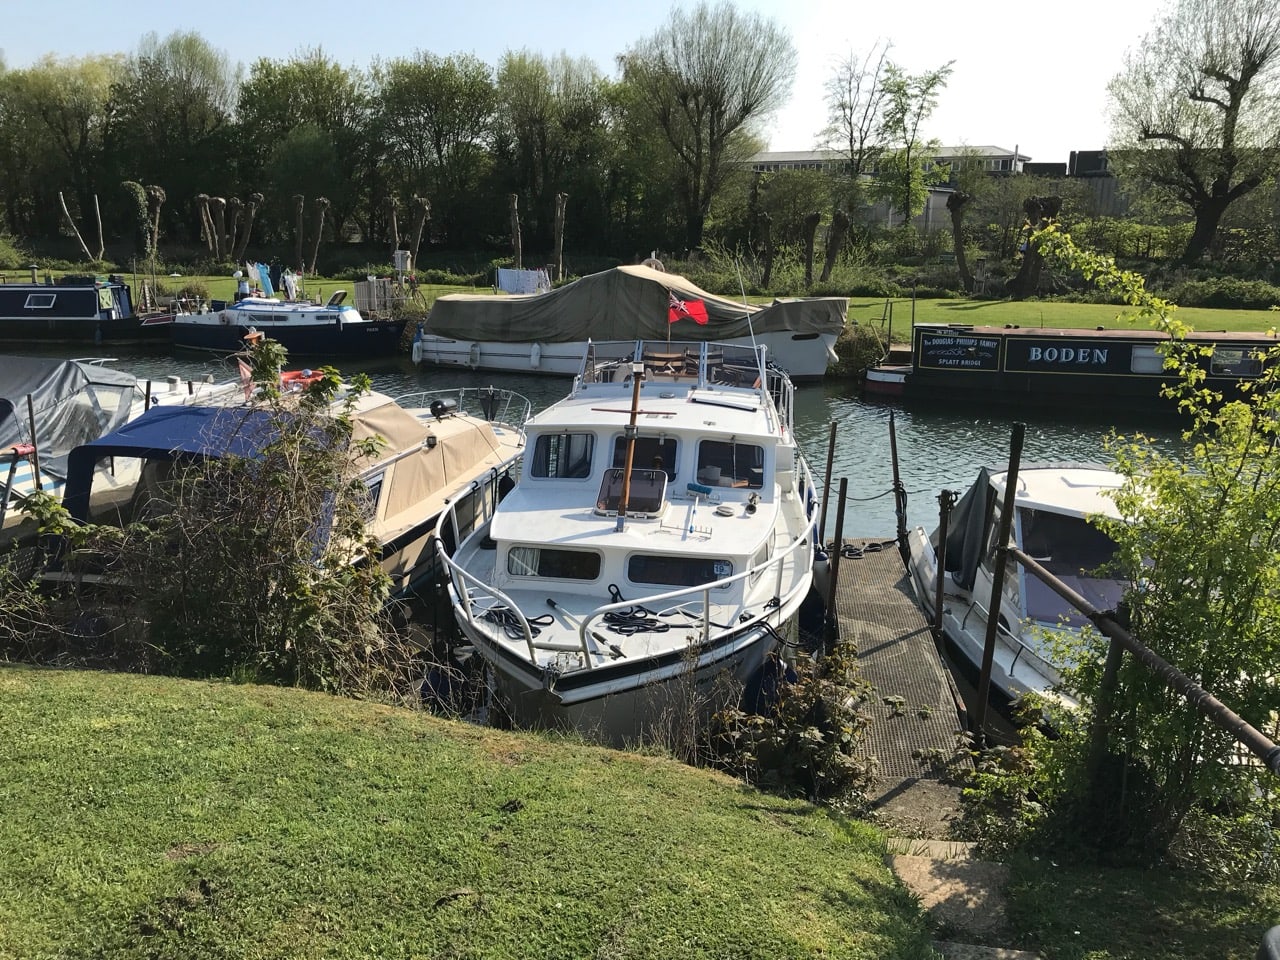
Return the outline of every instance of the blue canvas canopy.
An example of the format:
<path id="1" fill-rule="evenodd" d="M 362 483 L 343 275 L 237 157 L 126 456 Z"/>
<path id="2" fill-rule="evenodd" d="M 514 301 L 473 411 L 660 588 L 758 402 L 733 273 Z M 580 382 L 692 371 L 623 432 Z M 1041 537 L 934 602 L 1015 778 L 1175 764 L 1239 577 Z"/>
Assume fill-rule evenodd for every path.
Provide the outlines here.
<path id="1" fill-rule="evenodd" d="M 103 458 L 114 456 L 154 459 L 238 457 L 252 459 L 260 457 L 262 449 L 278 438 L 277 414 L 265 410 L 229 407 L 166 406 L 153 408 L 116 430 L 73 450 L 68 459 L 64 504 L 73 517 L 82 521 L 88 518 L 91 489 L 96 463 Z"/>

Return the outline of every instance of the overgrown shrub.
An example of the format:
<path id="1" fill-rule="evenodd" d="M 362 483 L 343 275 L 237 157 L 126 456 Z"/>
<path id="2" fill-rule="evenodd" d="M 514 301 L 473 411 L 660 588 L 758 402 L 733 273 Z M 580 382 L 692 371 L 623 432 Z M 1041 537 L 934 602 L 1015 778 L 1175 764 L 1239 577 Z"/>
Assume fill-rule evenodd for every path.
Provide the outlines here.
<path id="1" fill-rule="evenodd" d="M 859 755 L 869 720 L 865 708 L 871 688 L 858 676 L 856 652 L 850 644 L 840 644 L 829 654 L 817 660 L 800 657 L 794 677 L 782 678 L 773 710 L 766 716 L 735 709 L 719 712 L 711 720 L 708 750 L 714 764 L 755 785 L 789 795 L 801 794 L 813 801 L 848 803 L 873 772 L 874 760 Z"/>
<path id="2" fill-rule="evenodd" d="M 44 533 L 64 543 L 60 562 L 67 574 L 96 573 L 112 586 L 106 591 L 73 591 L 47 612 L 35 636 L 25 629 L 0 636 L 8 653 L 37 651 L 44 660 L 72 659 L 188 676 L 239 676 L 357 695 L 410 690 L 412 652 L 389 630 L 383 614 L 389 583 L 378 562 L 378 545 L 364 532 L 366 490 L 358 475 L 359 464 L 376 450 L 376 442 L 352 439 L 352 407 L 368 384 L 363 378 L 338 397 L 340 382 L 331 368 L 301 395 L 281 396 L 277 384 L 284 351 L 270 341 L 255 351 L 255 376 L 263 391 L 255 408 L 226 408 L 223 416 L 239 419 L 266 409 L 269 418 L 232 428 L 254 430 L 255 455 L 176 461 L 138 483 L 127 527 L 74 524 L 64 508 L 50 497 L 33 496 L 31 505 Z M 0 622 L 11 621 L 31 604 L 9 578 L 0 608 Z"/>
<path id="3" fill-rule="evenodd" d="M 1205 280 L 1184 282 L 1171 288 L 1168 297 L 1180 306 L 1193 307 L 1264 310 L 1280 305 L 1280 287 L 1258 280 L 1253 281 L 1227 277 L 1219 277 Z"/>
<path id="4" fill-rule="evenodd" d="M 889 344 L 883 333 L 868 323 L 851 323 L 847 325 L 837 340 L 834 348 L 839 360 L 829 371 L 830 375 L 849 377 L 858 376 L 869 367 L 883 360 L 889 349 Z"/>
<path id="5" fill-rule="evenodd" d="M 31 262 L 30 256 L 18 243 L 16 239 L 6 233 L 0 233 L 0 270 L 17 270 L 28 266 Z"/>

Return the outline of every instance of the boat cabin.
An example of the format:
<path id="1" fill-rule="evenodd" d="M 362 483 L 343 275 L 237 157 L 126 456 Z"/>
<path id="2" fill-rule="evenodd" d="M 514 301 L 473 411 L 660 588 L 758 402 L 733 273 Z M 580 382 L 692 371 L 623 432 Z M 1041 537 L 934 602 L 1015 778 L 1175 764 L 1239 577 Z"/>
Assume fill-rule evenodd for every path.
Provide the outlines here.
<path id="1" fill-rule="evenodd" d="M 794 496 L 794 445 L 767 387 L 750 387 L 768 378 L 751 356 L 726 359 L 723 350 L 636 350 L 634 357 L 598 362 L 569 397 L 540 414 L 531 425 L 522 478 L 491 525 L 496 552 L 493 586 L 506 590 L 533 589 L 533 578 L 554 580 L 556 592 L 608 597 L 614 588 L 625 596 L 714 582 L 766 562 L 772 555 L 774 526 L 781 498 Z M 722 589 L 741 594 L 745 580 Z"/>

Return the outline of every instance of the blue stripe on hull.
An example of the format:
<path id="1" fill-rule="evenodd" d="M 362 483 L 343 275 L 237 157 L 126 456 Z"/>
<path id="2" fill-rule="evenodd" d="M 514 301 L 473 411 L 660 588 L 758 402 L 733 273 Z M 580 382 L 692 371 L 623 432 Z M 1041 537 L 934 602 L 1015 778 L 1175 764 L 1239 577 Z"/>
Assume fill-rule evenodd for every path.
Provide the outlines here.
<path id="1" fill-rule="evenodd" d="M 258 329 L 268 337 L 281 343 L 291 356 L 388 356 L 400 352 L 403 321 L 375 321 L 362 323 L 311 325 L 264 325 Z M 173 345 L 178 348 L 232 353 L 244 349 L 243 338 L 249 327 L 227 324 L 185 324 L 178 320 L 172 325 Z"/>

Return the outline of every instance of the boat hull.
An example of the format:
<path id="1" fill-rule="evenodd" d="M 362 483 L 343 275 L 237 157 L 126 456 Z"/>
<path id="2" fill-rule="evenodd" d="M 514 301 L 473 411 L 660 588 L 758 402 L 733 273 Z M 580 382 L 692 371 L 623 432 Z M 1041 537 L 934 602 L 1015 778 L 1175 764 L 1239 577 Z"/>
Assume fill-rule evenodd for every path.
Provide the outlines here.
<path id="1" fill-rule="evenodd" d="M 294 321 L 285 321 L 278 323 L 254 324 L 253 328 L 283 345 L 291 357 L 320 356 L 372 357 L 393 355 L 399 352 L 404 324 L 400 321 L 368 321 L 340 324 L 310 324 Z M 214 320 L 190 321 L 180 317 L 171 324 L 173 346 L 182 349 L 224 353 L 232 353 L 244 348 L 243 338 L 251 330 L 248 325 L 237 323 L 222 323 L 216 319 L 217 314 L 206 314 Z"/>
<path id="2" fill-rule="evenodd" d="M 758 623 L 706 645 L 697 645 L 639 661 L 620 659 L 606 666 L 557 675 L 536 668 L 460 617 L 458 625 L 492 667 L 498 697 L 516 725 L 541 729 L 573 730 L 595 741 L 619 747 L 662 741 L 730 702 L 736 703 L 740 694 L 778 647 L 778 638 L 794 627 L 794 611 L 771 630 Z"/>
<path id="3" fill-rule="evenodd" d="M 0 317 L 0 344 L 28 344 L 34 342 L 80 344 L 161 344 L 169 342 L 169 327 L 163 324 L 145 323 L 141 317 L 99 319 L 95 317 Z"/>
<path id="4" fill-rule="evenodd" d="M 586 341 L 548 343 L 469 341 L 424 334 L 415 339 L 412 352 L 415 363 L 477 370 L 548 374 L 562 376 L 575 376 L 579 371 L 588 345 Z M 774 333 L 759 334 L 754 341 L 768 347 L 768 358 L 788 373 L 792 381 L 814 381 L 824 377 L 829 363 L 834 357 L 835 334 Z M 734 338 L 717 342 L 740 346 L 751 346 L 751 338 Z"/>

